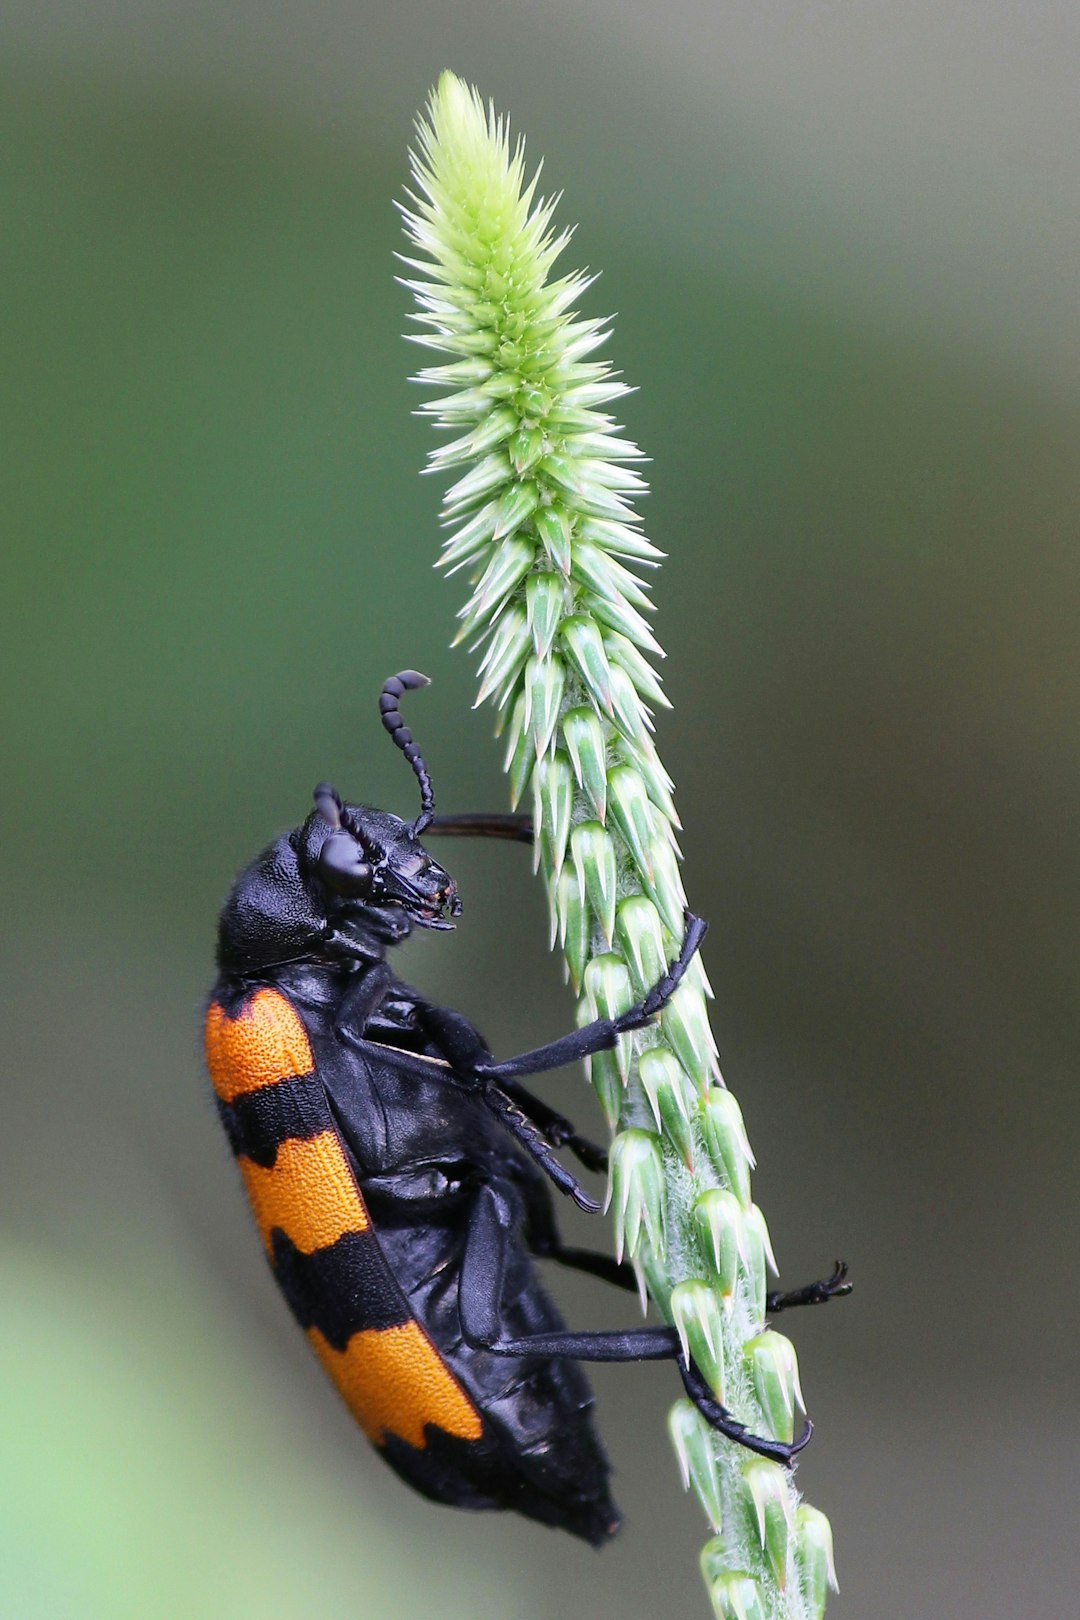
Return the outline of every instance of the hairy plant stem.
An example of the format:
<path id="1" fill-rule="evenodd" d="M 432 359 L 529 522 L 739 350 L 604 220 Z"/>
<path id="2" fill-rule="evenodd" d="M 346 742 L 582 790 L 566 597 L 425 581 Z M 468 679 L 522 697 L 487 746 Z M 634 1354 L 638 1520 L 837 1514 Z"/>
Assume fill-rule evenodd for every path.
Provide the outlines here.
<path id="1" fill-rule="evenodd" d="M 441 393 L 423 409 L 454 437 L 431 454 L 433 469 L 456 473 L 442 512 L 448 530 L 440 566 L 466 573 L 471 585 L 458 638 L 482 649 L 480 697 L 498 708 L 513 803 L 532 797 L 537 853 L 550 904 L 552 943 L 560 942 L 582 1021 L 623 1011 L 653 984 L 679 949 L 686 903 L 680 875 L 672 785 L 653 744 L 651 711 L 667 704 L 653 662 L 663 654 L 644 615 L 651 608 L 641 573 L 660 561 L 630 501 L 646 489 L 634 465 L 642 456 L 603 408 L 629 390 L 594 353 L 609 335 L 605 321 L 581 318 L 574 307 L 590 278 L 551 272 L 570 235 L 553 229 L 555 200 L 537 196 L 537 175 L 527 182 L 522 145 L 475 91 L 447 72 L 433 91 L 412 159 L 414 187 L 404 211 L 421 343 L 450 357 L 419 375 Z M 718 1399 L 755 1433 L 790 1442 L 801 1398 L 795 1353 L 788 1339 L 765 1326 L 766 1267 L 773 1261 L 764 1217 L 751 1196 L 752 1155 L 739 1108 L 720 1075 L 706 1008 L 707 980 L 698 958 L 657 1023 L 589 1061 L 590 1077 L 612 1129 L 610 1188 L 617 1252 L 628 1256 L 664 1320 L 677 1327 L 685 1348 Z M 716 1615 L 734 1620 L 811 1620 L 822 1615 L 833 1575 L 831 1533 L 824 1515 L 800 1501 L 790 1472 L 717 1434 L 688 1400 L 678 1401 L 669 1422 L 683 1478 L 699 1499 L 714 1532 L 701 1563 Z"/>

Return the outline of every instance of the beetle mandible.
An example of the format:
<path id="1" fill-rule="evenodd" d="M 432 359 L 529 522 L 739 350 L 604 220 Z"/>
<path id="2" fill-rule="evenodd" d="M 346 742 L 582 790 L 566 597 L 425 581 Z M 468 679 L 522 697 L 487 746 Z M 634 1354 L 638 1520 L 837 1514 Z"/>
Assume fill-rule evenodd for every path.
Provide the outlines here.
<path id="1" fill-rule="evenodd" d="M 607 1255 L 562 1245 L 548 1183 L 591 1212 L 601 1207 L 554 1155 L 564 1147 L 589 1171 L 605 1171 L 608 1155 L 520 1083 L 523 1078 L 575 1062 L 650 1022 L 675 992 L 707 925 L 688 912 L 680 953 L 642 1001 L 615 1019 L 598 1019 L 542 1047 L 499 1063 L 464 1016 L 435 1004 L 397 978 L 385 956 L 416 927 L 449 930 L 462 908 L 454 880 L 420 842 L 423 832 L 532 840 L 529 818 L 502 814 L 435 817 L 430 773 L 399 712 L 402 693 L 428 683 L 412 670 L 387 680 L 380 696 L 381 719 L 419 778 L 422 809 L 413 821 L 344 801 L 324 782 L 304 824 L 270 844 L 238 878 L 220 916 L 216 981 L 205 1025 L 207 1061 L 222 1118 L 278 1285 L 317 1355 L 368 1437 L 406 1482 L 431 1499 L 465 1507 L 511 1509 L 601 1545 L 620 1524 L 608 1486 L 609 1466 L 592 1419 L 593 1396 L 578 1362 L 675 1359 L 688 1393 L 711 1424 L 756 1452 L 787 1463 L 810 1436 L 810 1425 L 793 1445 L 752 1435 L 715 1401 L 667 1325 L 605 1332 L 569 1332 L 540 1283 L 534 1261 L 543 1257 L 633 1291 L 633 1271 Z M 768 1299 L 769 1311 L 825 1299 L 848 1288 L 840 1268 L 828 1281 Z"/>

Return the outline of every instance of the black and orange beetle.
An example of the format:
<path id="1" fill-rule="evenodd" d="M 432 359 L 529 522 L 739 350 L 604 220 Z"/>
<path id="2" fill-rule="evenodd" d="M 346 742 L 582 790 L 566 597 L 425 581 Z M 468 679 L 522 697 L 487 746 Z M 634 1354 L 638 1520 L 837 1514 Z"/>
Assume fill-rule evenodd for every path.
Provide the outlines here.
<path id="1" fill-rule="evenodd" d="M 706 930 L 690 913 L 680 954 L 642 1002 L 613 1021 L 601 1019 L 534 1051 L 499 1063 L 465 1017 L 432 1003 L 396 978 L 385 954 L 414 928 L 448 929 L 462 909 L 454 881 L 418 841 L 425 832 L 532 839 L 526 818 L 498 815 L 435 817 L 431 779 L 398 709 L 403 692 L 427 679 L 407 670 L 385 682 L 380 701 L 382 721 L 413 766 L 421 787 L 421 814 L 412 822 L 343 800 L 325 783 L 315 790 L 315 808 L 300 827 L 273 842 L 238 879 L 220 916 L 217 980 L 205 1022 L 206 1055 L 218 1105 L 278 1284 L 322 1363 L 366 1434 L 405 1481 L 430 1498 L 463 1507 L 511 1509 L 600 1545 L 618 1529 L 619 1515 L 608 1490 L 609 1466 L 592 1420 L 593 1396 L 577 1362 L 675 1358 L 688 1393 L 712 1423 L 753 1450 L 786 1462 L 810 1435 L 790 1446 L 751 1435 L 715 1401 L 665 1325 L 618 1332 L 569 1332 L 540 1283 L 533 1261 L 543 1257 L 633 1290 L 633 1273 L 606 1255 L 563 1246 L 556 1227 L 548 1181 L 589 1211 L 600 1207 L 553 1154 L 564 1146 L 591 1172 L 606 1169 L 606 1154 L 520 1084 L 521 1078 L 574 1062 L 648 1022 L 672 995 Z M 769 1299 L 770 1310 L 823 1297 L 828 1283 Z"/>

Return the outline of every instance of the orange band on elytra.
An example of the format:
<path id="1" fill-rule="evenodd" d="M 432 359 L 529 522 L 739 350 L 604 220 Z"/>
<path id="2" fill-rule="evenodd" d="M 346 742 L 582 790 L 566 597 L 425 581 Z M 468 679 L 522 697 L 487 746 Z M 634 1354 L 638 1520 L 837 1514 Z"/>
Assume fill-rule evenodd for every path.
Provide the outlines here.
<path id="1" fill-rule="evenodd" d="M 273 1167 L 265 1168 L 242 1156 L 238 1163 L 263 1241 L 269 1251 L 272 1230 L 279 1227 L 302 1253 L 308 1254 L 337 1242 L 346 1233 L 366 1230 L 371 1222 L 336 1132 L 327 1130 L 308 1140 L 289 1139 L 279 1145 Z"/>
<path id="2" fill-rule="evenodd" d="M 465 1440 L 478 1440 L 483 1432 L 481 1416 L 418 1325 L 414 1321 L 399 1326 L 357 1331 L 342 1352 L 333 1348 L 316 1326 L 307 1331 L 317 1356 L 365 1433 L 377 1446 L 384 1443 L 387 1435 L 392 1433 L 419 1450 L 426 1445 L 425 1425 L 431 1424 Z"/>
<path id="3" fill-rule="evenodd" d="M 231 1019 L 217 1002 L 210 1004 L 205 1025 L 205 1043 L 207 1063 L 214 1089 L 223 1102 L 231 1102 L 240 1096 L 288 1079 L 312 1074 L 315 1066 L 309 1039 L 300 1018 L 288 1000 L 278 992 L 265 987 L 255 992 L 243 1005 L 237 1017 Z"/>

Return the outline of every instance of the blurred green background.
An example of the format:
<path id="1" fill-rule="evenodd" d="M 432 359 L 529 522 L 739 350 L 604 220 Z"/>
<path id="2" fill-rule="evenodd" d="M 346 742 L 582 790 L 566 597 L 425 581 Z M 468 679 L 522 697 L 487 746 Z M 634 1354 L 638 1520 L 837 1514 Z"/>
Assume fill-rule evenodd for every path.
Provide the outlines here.
<path id="1" fill-rule="evenodd" d="M 567 261 L 605 269 L 588 312 L 619 311 L 612 357 L 640 389 L 623 414 L 653 459 L 649 533 L 671 554 L 655 590 L 673 711 L 659 737 L 681 794 L 688 892 L 706 916 L 722 1056 L 762 1162 L 755 1186 L 792 1285 L 847 1257 L 859 1284 L 853 1300 L 793 1325 L 818 1435 L 799 1480 L 834 1522 L 841 1584 L 835 1617 L 1078 1615 L 1077 1000 L 1080 405 L 1078 13 L 1066 5 L 605 3 L 468 4 L 16 3 L 6 22 L 2 125 L 5 511 L 4 1073 L 0 1162 L 0 1615 L 3 1620 L 287 1620 L 321 1614 L 559 1619 L 700 1615 L 698 1508 L 681 1497 L 662 1423 L 677 1381 L 665 1368 L 599 1370 L 595 1377 L 627 1525 L 602 1557 L 523 1521 L 440 1511 L 406 1492 L 348 1422 L 273 1290 L 207 1097 L 198 1038 L 217 908 L 235 870 L 276 831 L 303 817 L 316 779 L 400 811 L 413 806 L 411 779 L 374 720 L 377 683 L 406 663 L 437 677 L 412 714 L 445 808 L 499 806 L 504 796 L 489 714 L 473 714 L 470 660 L 447 650 L 461 590 L 435 577 L 437 489 L 416 475 L 426 451 L 393 256 L 412 114 L 447 64 L 510 110 L 580 228 Z M 458 935 L 409 947 L 406 974 L 473 1015 L 504 1054 L 565 1028 L 571 1005 L 544 947 L 544 904 L 518 849 L 453 851 L 467 909 Z M 575 1279 L 557 1289 L 575 1324 L 615 1324 L 626 1305 Z M 577 1116 L 592 1112 L 579 1075 L 552 1090 Z"/>

